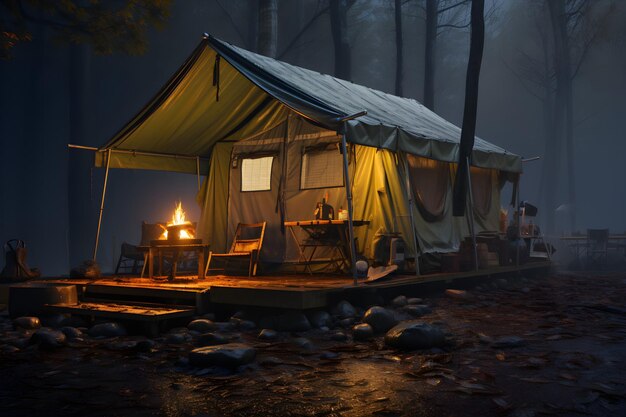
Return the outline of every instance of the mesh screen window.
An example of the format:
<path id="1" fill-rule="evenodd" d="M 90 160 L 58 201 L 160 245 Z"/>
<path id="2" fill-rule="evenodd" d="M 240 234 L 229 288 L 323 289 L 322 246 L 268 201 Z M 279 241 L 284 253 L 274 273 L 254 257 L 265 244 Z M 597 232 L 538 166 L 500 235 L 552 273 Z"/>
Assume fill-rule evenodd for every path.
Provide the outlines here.
<path id="1" fill-rule="evenodd" d="M 271 188 L 271 178 L 272 166 L 274 157 L 270 156 L 269 157 L 251 158 L 243 159 L 241 163 L 241 191 L 269 191 Z"/>
<path id="2" fill-rule="evenodd" d="M 342 154 L 335 149 L 329 150 L 308 152 L 303 155 L 302 160 L 302 167 L 300 189 L 306 189 L 326 188 L 333 187 L 339 187 L 343 186 L 343 159 Z"/>

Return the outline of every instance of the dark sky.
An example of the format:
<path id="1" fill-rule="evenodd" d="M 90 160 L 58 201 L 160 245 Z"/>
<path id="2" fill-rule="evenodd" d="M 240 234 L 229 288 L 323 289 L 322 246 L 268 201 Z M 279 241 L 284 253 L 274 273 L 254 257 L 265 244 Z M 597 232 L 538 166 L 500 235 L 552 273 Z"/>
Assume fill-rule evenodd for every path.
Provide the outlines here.
<path id="1" fill-rule="evenodd" d="M 45 275 L 66 274 L 69 268 L 68 158 L 89 158 L 89 153 L 69 150 L 69 46 L 53 41 L 49 28 L 33 27 L 34 42 L 17 47 L 12 60 L 0 64 L 0 242 L 17 236 L 29 244 L 29 263 L 42 269 Z M 163 31 L 150 31 L 148 52 L 140 56 L 87 54 L 84 131 L 79 144 L 98 147 L 109 139 L 149 100 L 193 50 L 204 32 L 244 47 L 250 47 L 248 10 L 251 1 L 212 1 L 190 0 L 174 2 L 171 18 Z M 626 112 L 626 61 L 625 34 L 614 27 L 626 27 L 626 3 L 618 2 L 614 17 L 619 21 L 591 49 L 574 82 L 575 160 L 578 202 L 578 228 L 607 227 L 620 232 L 626 231 L 626 192 L 622 182 L 626 169 L 622 161 L 626 146 L 623 123 Z M 487 8 L 497 7 L 487 21 L 485 51 L 481 77 L 477 135 L 524 157 L 542 156 L 544 152 L 541 106 L 509 69 L 520 50 L 533 50 L 531 17 L 521 1 L 487 1 Z M 140 222 L 166 220 L 170 215 L 176 200 L 180 199 L 192 219 L 199 217 L 199 208 L 195 203 L 196 179 L 193 175 L 121 170 L 111 171 L 99 258 L 105 270 L 112 270 L 122 241 L 137 242 L 140 236 Z M 393 0 L 358 0 L 349 13 L 349 35 L 352 46 L 353 81 L 388 92 L 394 92 L 394 53 Z M 469 40 L 467 30 L 449 30 L 438 37 L 436 112 L 458 125 L 462 119 L 465 70 Z M 405 67 L 405 95 L 421 100 L 424 26 L 417 0 L 404 5 Z M 329 74 L 333 72 L 333 51 L 328 16 L 321 17 L 297 44 L 282 60 Z M 319 6 L 317 0 L 281 1 L 280 5 L 278 50 L 279 54 Z M 93 226 L 84 230 L 86 243 L 94 240 L 103 170 L 83 169 L 86 185 L 82 190 Z M 538 202 L 542 185 L 542 161 L 526 164 L 521 198 Z M 566 181 L 561 181 L 557 201 L 566 202 Z M 83 258 L 90 258 L 91 248 L 86 244 Z"/>

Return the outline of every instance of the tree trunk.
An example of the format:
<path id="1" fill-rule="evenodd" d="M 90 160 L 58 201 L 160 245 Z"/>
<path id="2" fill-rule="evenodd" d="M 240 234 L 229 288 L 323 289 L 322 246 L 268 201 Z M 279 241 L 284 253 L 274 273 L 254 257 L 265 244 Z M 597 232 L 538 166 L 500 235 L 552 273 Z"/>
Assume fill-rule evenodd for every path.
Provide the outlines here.
<path id="1" fill-rule="evenodd" d="M 438 21 L 438 0 L 426 0 L 426 24 L 425 43 L 424 68 L 423 104 L 428 108 L 434 111 L 434 105 L 435 62 L 437 29 Z"/>
<path id="2" fill-rule="evenodd" d="M 403 93 L 402 85 L 403 83 L 403 41 L 402 18 L 402 0 L 395 0 L 395 20 L 396 54 L 396 66 L 395 89 L 395 94 L 402 97 Z"/>
<path id="3" fill-rule="evenodd" d="M 90 172 L 93 158 L 93 154 L 74 150 L 69 153 L 68 186 L 69 241 L 69 255 L 70 267 L 92 257 L 92 253 L 96 229 L 96 219 L 91 198 L 91 189 Z M 69 139 L 72 144 L 87 144 L 86 125 L 85 121 L 86 95 L 88 80 L 88 66 L 87 47 L 73 44 L 70 48 L 69 99 Z"/>
<path id="4" fill-rule="evenodd" d="M 276 57 L 277 51 L 278 18 L 278 0 L 259 0 L 258 19 L 258 46 L 257 51 L 258 53 L 272 58 Z"/>
<path id="5" fill-rule="evenodd" d="M 347 14 L 348 6 L 346 0 L 330 0 L 330 13 L 331 29 L 334 47 L 334 75 L 339 78 L 347 80 L 351 80 L 351 53 L 347 31 Z"/>
<path id="6" fill-rule="evenodd" d="M 571 232 L 575 228 L 574 205 L 575 194 L 574 190 L 573 167 L 572 157 L 573 153 L 571 140 L 573 135 L 572 114 L 573 109 L 570 55 L 567 34 L 567 19 L 564 0 L 547 1 L 551 22 L 555 48 L 554 57 L 554 65 L 556 76 L 556 88 L 554 117 L 555 131 L 555 142 L 557 152 L 565 137 L 567 173 L 569 177 L 568 188 L 569 217 Z M 554 220 L 546 225 L 549 233 L 555 233 Z M 556 203 L 546 208 L 554 213 Z"/>
<path id="7" fill-rule="evenodd" d="M 471 13 L 471 30 L 470 49 L 467 69 L 465 98 L 462 128 L 460 143 L 459 162 L 455 179 L 453 201 L 453 216 L 463 216 L 465 213 L 468 179 L 467 173 L 468 169 L 467 163 L 468 157 L 471 163 L 471 156 L 474 144 L 477 113 L 480 71 L 482 60 L 484 41 L 484 0 L 472 0 Z M 472 216 L 473 212 L 467 215 Z"/>

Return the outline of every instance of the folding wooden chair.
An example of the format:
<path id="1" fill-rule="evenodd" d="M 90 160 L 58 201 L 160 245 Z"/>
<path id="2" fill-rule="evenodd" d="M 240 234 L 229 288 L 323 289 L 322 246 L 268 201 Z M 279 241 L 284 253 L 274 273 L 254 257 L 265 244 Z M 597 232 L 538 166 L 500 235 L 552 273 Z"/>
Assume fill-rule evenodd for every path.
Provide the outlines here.
<path id="1" fill-rule="evenodd" d="M 261 223 L 247 224 L 239 223 L 236 230 L 232 245 L 228 253 L 220 254 L 209 252 L 206 268 L 206 272 L 213 270 L 221 270 L 225 271 L 229 260 L 249 260 L 248 276 L 255 276 L 256 274 L 266 226 L 266 222 Z M 224 268 L 211 268 L 211 262 L 216 258 L 224 260 Z"/>
<path id="2" fill-rule="evenodd" d="M 147 223 L 143 220 L 142 225 L 141 243 L 138 246 L 123 242 L 121 247 L 121 251 L 115 271 L 115 275 L 119 275 L 122 269 L 126 270 L 125 273 L 138 274 L 140 266 L 142 269 L 142 276 L 145 265 L 147 251 L 139 248 L 139 246 L 144 247 L 149 246 L 151 241 L 157 239 L 163 234 L 165 223 Z"/>

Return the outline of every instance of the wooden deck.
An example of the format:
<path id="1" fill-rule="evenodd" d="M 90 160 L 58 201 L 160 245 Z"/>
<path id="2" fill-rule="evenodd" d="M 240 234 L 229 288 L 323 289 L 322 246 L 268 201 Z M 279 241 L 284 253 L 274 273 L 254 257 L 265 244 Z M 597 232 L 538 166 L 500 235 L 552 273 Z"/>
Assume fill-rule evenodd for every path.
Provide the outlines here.
<path id="1" fill-rule="evenodd" d="M 216 304 L 297 309 L 309 309 L 325 307 L 338 298 L 347 294 L 353 297 L 377 291 L 404 290 L 419 291 L 420 286 L 442 283 L 446 284 L 463 280 L 505 276 L 516 273 L 538 273 L 549 270 L 551 266 L 550 262 L 538 261 L 519 266 L 504 266 L 458 273 L 442 273 L 418 276 L 412 275 L 393 275 L 375 282 L 359 281 L 355 286 L 352 277 L 332 275 L 292 275 L 245 277 L 225 276 L 210 276 L 200 280 L 195 277 L 179 277 L 172 281 L 133 277 L 107 277 L 93 281 L 70 279 L 59 279 L 45 280 L 50 283 L 76 284 L 84 300 L 100 299 L 105 300 L 127 300 L 157 302 L 180 305 L 196 306 L 197 312 L 202 312 L 209 305 Z"/>

